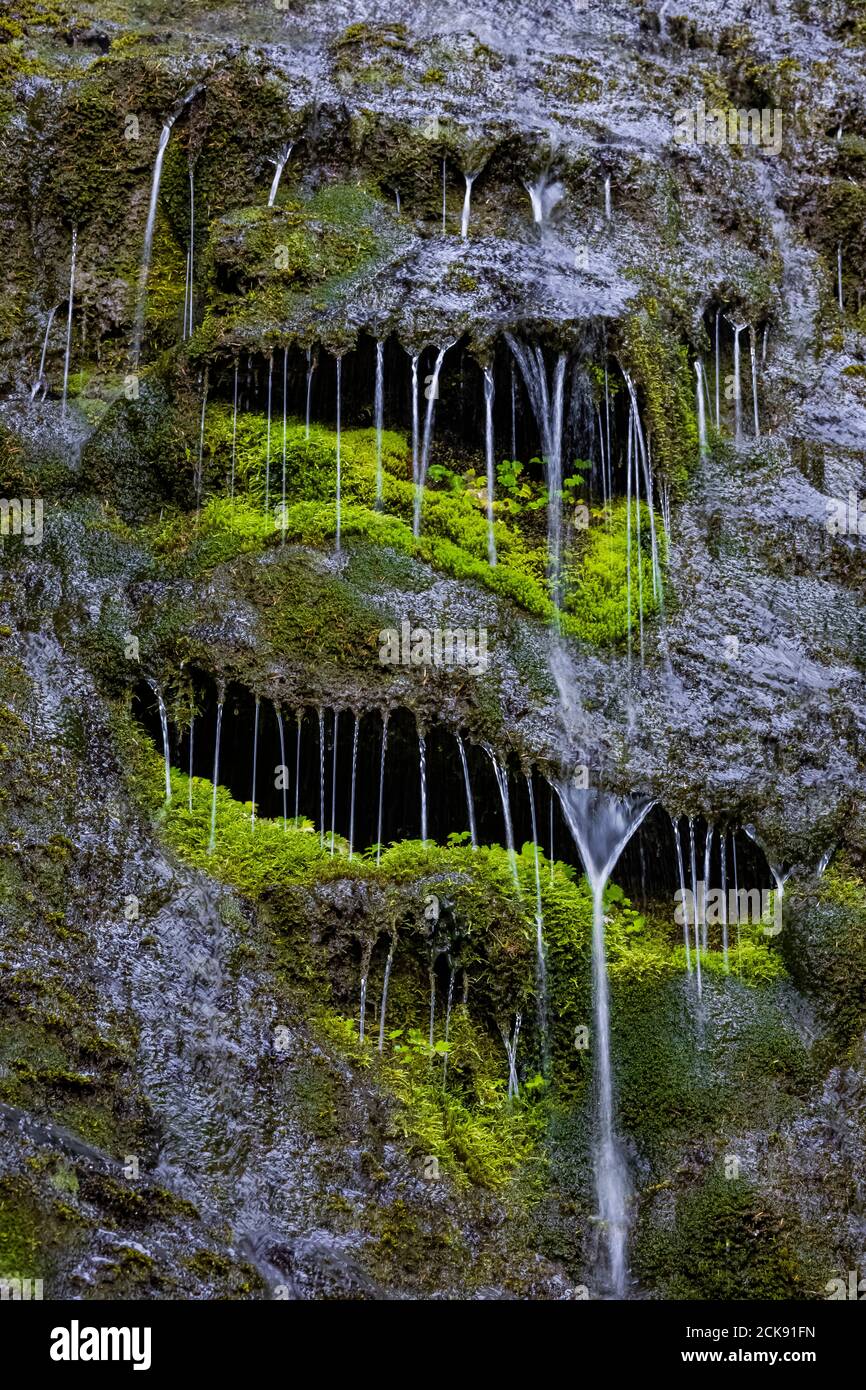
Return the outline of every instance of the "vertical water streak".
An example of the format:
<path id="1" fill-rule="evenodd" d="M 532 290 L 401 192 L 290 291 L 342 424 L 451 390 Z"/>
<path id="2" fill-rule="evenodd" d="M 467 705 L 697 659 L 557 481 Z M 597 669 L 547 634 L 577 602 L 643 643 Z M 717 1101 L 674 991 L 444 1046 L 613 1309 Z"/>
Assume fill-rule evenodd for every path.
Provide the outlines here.
<path id="1" fill-rule="evenodd" d="M 446 159 L 443 155 L 442 162 L 442 235 L 446 235 L 446 191 L 447 193 L 446 178 L 447 173 L 446 166 Z"/>
<path id="2" fill-rule="evenodd" d="M 305 428 L 305 437 L 308 442 L 310 437 L 311 415 L 311 396 L 313 376 L 315 369 L 316 361 L 311 348 L 307 348 L 306 399 Z"/>
<path id="3" fill-rule="evenodd" d="M 236 357 L 234 368 L 233 408 L 232 444 L 230 482 L 230 499 L 234 501 L 236 464 L 237 426 L 238 406 L 238 383 L 239 363 Z"/>
<path id="4" fill-rule="evenodd" d="M 755 439 L 760 437 L 758 405 L 757 370 L 756 351 L 756 336 L 754 327 L 750 324 L 749 329 L 752 391 L 753 403 Z"/>
<path id="5" fill-rule="evenodd" d="M 604 213 L 606 221 L 610 221 L 612 217 L 611 198 L 611 176 L 608 172 L 604 182 Z"/>
<path id="6" fill-rule="evenodd" d="M 48 312 L 37 378 L 31 390 L 31 401 L 33 401 L 38 391 L 44 380 L 45 365 L 50 332 L 52 325 L 58 306 L 53 306 Z"/>
<path id="7" fill-rule="evenodd" d="M 175 118 L 174 114 L 162 127 L 152 177 L 151 192 L 139 275 L 133 337 L 133 360 L 136 367 L 139 362 L 144 325 L 146 290 L 150 267 L 161 177 L 164 158 Z"/>
<path id="8" fill-rule="evenodd" d="M 536 985 L 539 1021 L 539 1031 L 542 1042 L 543 1071 L 546 1075 L 549 1067 L 548 995 L 546 953 L 544 939 L 544 925 L 536 811 L 532 777 L 531 773 L 526 773 L 526 780 L 530 806 L 536 894 Z"/>
<path id="9" fill-rule="evenodd" d="M 196 524 L 198 520 L 200 511 L 203 482 L 203 456 L 205 429 L 207 401 L 209 385 L 209 371 L 206 367 L 204 372 L 202 394 L 202 400 L 200 420 L 199 443 L 195 481 L 196 503 Z"/>
<path id="10" fill-rule="evenodd" d="M 714 834 L 714 825 L 708 821 L 705 838 L 702 924 L 702 943 L 704 952 L 708 951 L 708 942 L 707 897 L 709 890 L 712 846 Z"/>
<path id="11" fill-rule="evenodd" d="M 333 732 L 331 803 L 331 820 L 330 853 L 332 858 L 335 852 L 335 831 L 337 787 L 338 736 L 339 724 L 339 711 L 335 708 L 333 714 Z"/>
<path id="12" fill-rule="evenodd" d="M 354 834 L 357 760 L 359 740 L 359 715 L 355 711 L 354 719 L 352 750 L 349 834 L 349 859 L 352 860 L 354 853 Z"/>
<path id="13" fill-rule="evenodd" d="M 431 951 L 431 961 L 429 969 L 430 996 L 429 1019 L 429 1060 L 432 1065 L 435 1036 L 436 985 L 435 962 L 435 954 Z"/>
<path id="14" fill-rule="evenodd" d="M 639 640 L 641 668 L 644 666 L 644 603 L 643 580 L 643 558 L 641 538 L 641 510 L 640 487 L 640 472 L 636 450 L 634 456 L 635 511 L 636 517 L 636 542 L 638 589 Z M 635 439 L 638 432 L 635 427 Z"/>
<path id="15" fill-rule="evenodd" d="M 495 387 L 492 367 L 486 366 L 483 368 L 485 408 L 485 448 L 486 470 L 488 558 L 490 567 L 496 567 L 497 559 L 494 532 L 494 483 L 495 471 L 494 420 L 493 412 Z"/>
<path id="16" fill-rule="evenodd" d="M 392 936 L 391 943 L 386 961 L 379 1015 L 379 1028 L 378 1051 L 382 1055 L 384 1045 L 386 1008 L 389 982 L 396 943 L 396 937 Z"/>
<path id="17" fill-rule="evenodd" d="M 515 1017 L 514 1031 L 509 1039 L 507 1027 L 500 1025 L 500 1030 L 507 1056 L 509 1072 L 507 1094 L 508 1101 L 514 1098 L 519 1092 L 519 1084 L 516 1067 L 516 1055 L 522 1016 L 518 1011 Z"/>
<path id="18" fill-rule="evenodd" d="M 170 747 L 167 711 L 161 690 L 157 683 L 152 679 L 148 681 L 157 699 L 164 757 L 165 793 L 165 803 L 171 802 L 172 797 L 170 770 Z"/>
<path id="19" fill-rule="evenodd" d="M 419 465 L 419 413 L 418 390 L 418 373 L 419 355 L 414 353 L 411 357 L 411 372 L 410 376 L 412 404 L 412 475 L 413 483 L 417 488 Z"/>
<path id="20" fill-rule="evenodd" d="M 303 711 L 299 709 L 296 713 L 295 720 L 296 724 L 295 781 L 294 823 L 296 829 L 299 824 L 300 767 L 301 755 L 301 743 Z"/>
<path id="21" fill-rule="evenodd" d="M 715 319 L 715 421 L 716 431 L 720 432 L 720 315 L 721 311 L 717 308 Z"/>
<path id="22" fill-rule="evenodd" d="M 189 756 L 188 797 L 188 809 L 190 814 L 192 814 L 193 808 L 193 780 L 194 758 L 194 705 L 191 697 L 190 704 Z"/>
<path id="23" fill-rule="evenodd" d="M 376 344 L 376 359 L 374 405 L 374 419 L 376 434 L 376 481 L 375 504 L 376 510 L 381 509 L 383 497 L 383 427 L 384 405 L 384 342 L 380 340 Z"/>
<path id="24" fill-rule="evenodd" d="M 674 832 L 680 888 L 680 898 L 682 907 L 684 939 L 686 958 L 687 973 L 691 976 L 692 970 L 690 943 L 690 926 L 686 892 L 682 846 L 678 818 L 671 817 Z"/>
<path id="25" fill-rule="evenodd" d="M 842 246 L 840 242 L 837 247 L 837 290 L 838 304 L 840 312 L 844 312 L 843 288 L 842 271 Z"/>
<path id="26" fill-rule="evenodd" d="M 380 760 L 379 791 L 377 829 L 377 841 L 376 864 L 380 864 L 382 841 L 385 766 L 388 736 L 389 712 L 386 710 L 383 715 L 382 735 Z"/>
<path id="27" fill-rule="evenodd" d="M 255 698 L 254 726 L 253 745 L 252 774 L 251 809 L 251 828 L 255 829 L 256 809 L 257 769 L 257 757 L 260 711 L 260 699 L 258 694 Z"/>
<path id="28" fill-rule="evenodd" d="M 426 765 L 426 740 L 419 727 L 418 734 L 419 758 L 420 792 L 421 840 L 427 841 L 427 788 Z"/>
<path id="29" fill-rule="evenodd" d="M 560 567 L 562 488 L 562 436 L 564 389 L 567 355 L 563 352 L 558 355 L 550 386 L 543 352 L 539 345 L 529 350 L 509 333 L 505 333 L 506 339 L 521 371 L 541 438 L 549 498 L 548 509 L 548 572 L 554 604 L 560 604 Z"/>
<path id="30" fill-rule="evenodd" d="M 704 398 L 702 387 L 702 365 L 700 360 L 696 358 L 694 365 L 696 376 L 696 389 L 699 443 L 699 449 L 701 457 L 705 457 L 707 453 L 707 435 Z"/>
<path id="31" fill-rule="evenodd" d="M 183 338 L 191 337 L 193 332 L 194 304 L 194 234 L 195 212 L 194 185 L 194 166 L 190 161 L 189 168 L 190 208 L 189 219 L 189 241 L 187 259 L 186 282 L 184 300 L 184 315 Z"/>
<path id="32" fill-rule="evenodd" d="M 438 398 L 438 386 L 440 374 L 445 355 L 453 343 L 449 343 L 438 350 L 433 369 L 426 392 L 427 406 L 421 452 L 418 468 L 413 517 L 413 534 L 417 537 L 420 533 L 421 514 L 423 495 L 426 481 L 435 412 L 435 405 Z M 417 403 L 417 390 L 413 400 Z M 413 368 L 418 360 L 413 359 Z"/>
<path id="33" fill-rule="evenodd" d="M 339 555 L 341 548 L 341 482 L 342 478 L 341 457 L 341 357 L 337 355 L 336 362 L 336 515 L 335 548 Z"/>
<path id="34" fill-rule="evenodd" d="M 68 383 L 71 353 L 72 330 L 77 252 L 77 227 L 73 227 L 72 232 L 69 292 L 66 337 L 62 396 L 62 416 L 66 414 L 67 405 Z"/>
<path id="35" fill-rule="evenodd" d="M 280 750 L 281 777 L 283 797 L 283 828 L 285 834 L 287 830 L 287 796 L 286 773 L 287 769 L 285 743 L 284 724 L 282 711 L 275 701 L 274 708 L 277 721 Z"/>
<path id="36" fill-rule="evenodd" d="M 519 889 L 519 879 L 517 867 L 511 813 L 507 770 L 500 762 L 491 746 L 485 742 L 483 746 L 491 760 L 500 795 L 504 821 L 506 846 L 515 885 Z"/>
<path id="37" fill-rule="evenodd" d="M 265 511 L 269 512 L 270 480 L 271 445 L 272 421 L 273 349 L 270 350 L 268 364 L 267 409 L 266 444 L 265 502 Z"/>
<path id="38" fill-rule="evenodd" d="M 692 899 L 694 906 L 694 928 L 697 986 L 699 1000 L 702 994 L 701 949 L 701 941 L 699 933 L 699 919 L 700 915 L 696 869 L 696 854 L 694 820 L 690 815 L 688 819 L 690 842 L 690 860 Z"/>
<path id="39" fill-rule="evenodd" d="M 286 470 L 287 448 L 287 374 L 288 346 L 284 346 L 283 355 L 283 388 L 282 411 L 282 457 L 281 480 L 281 542 L 285 543 L 287 522 L 286 507 Z"/>
<path id="40" fill-rule="evenodd" d="M 729 320 L 734 331 L 733 385 L 734 395 L 735 439 L 739 441 L 742 434 L 742 411 L 741 388 L 740 359 L 740 334 L 745 325 L 733 323 Z"/>
<path id="41" fill-rule="evenodd" d="M 467 239 L 470 219 L 470 211 L 472 187 L 477 175 L 476 173 L 470 174 L 464 172 L 465 188 L 465 192 L 461 220 L 461 239 Z"/>
<path id="42" fill-rule="evenodd" d="M 284 147 L 277 159 L 273 161 L 275 167 L 275 171 L 269 194 L 267 207 L 273 207 L 274 206 L 281 178 L 285 167 L 292 152 L 293 146 L 291 143 Z"/>
<path id="43" fill-rule="evenodd" d="M 511 457 L 514 461 L 517 456 L 516 431 L 516 379 L 513 361 L 510 366 L 511 402 Z"/>
<path id="44" fill-rule="evenodd" d="M 626 481 L 627 485 L 627 507 L 626 511 L 627 531 L 627 564 L 626 568 L 627 586 L 627 664 L 630 675 L 632 659 L 632 562 L 631 558 L 632 548 L 631 532 L 632 506 L 631 496 L 632 492 L 633 425 L 633 406 L 630 412 L 627 434 Z"/>
<path id="45" fill-rule="evenodd" d="M 218 699 L 215 738 L 210 834 L 207 853 L 213 854 L 216 842 L 217 803 L 221 733 L 224 702 L 224 696 L 221 689 Z"/>
<path id="46" fill-rule="evenodd" d="M 720 860 L 722 903 L 722 933 L 723 957 L 725 973 L 729 971 L 728 911 L 727 888 L 727 830 L 720 834 Z"/>
<path id="47" fill-rule="evenodd" d="M 450 1020 L 451 1016 L 456 968 L 450 961 L 449 956 L 450 970 L 446 1006 L 446 1013 L 444 1035 L 444 1043 L 448 1046 L 450 1033 Z M 446 1082 L 448 1062 L 448 1054 L 446 1050 L 443 1061 L 443 1088 Z"/>
<path id="48" fill-rule="evenodd" d="M 465 747 L 462 736 L 458 731 L 456 735 L 463 773 L 467 805 L 471 843 L 473 849 L 477 848 L 477 834 L 475 812 L 468 765 Z"/>
<path id="49" fill-rule="evenodd" d="M 320 798 L 320 844 L 324 849 L 325 837 L 325 714 L 323 706 L 318 708 L 319 738 L 319 766 Z"/>
<path id="50" fill-rule="evenodd" d="M 734 879 L 735 920 L 737 944 L 737 963 L 738 973 L 741 973 L 741 965 L 740 946 L 741 942 L 740 931 L 740 918 L 738 874 L 735 833 L 732 829 L 731 834 L 732 862 Z"/>

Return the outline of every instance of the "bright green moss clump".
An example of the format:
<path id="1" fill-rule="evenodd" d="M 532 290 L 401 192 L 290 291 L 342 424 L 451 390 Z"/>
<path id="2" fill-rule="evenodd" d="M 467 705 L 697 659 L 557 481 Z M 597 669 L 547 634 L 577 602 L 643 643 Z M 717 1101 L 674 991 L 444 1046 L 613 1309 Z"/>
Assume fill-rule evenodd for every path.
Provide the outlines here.
<path id="1" fill-rule="evenodd" d="M 694 398 L 694 375 L 689 366 L 687 350 L 665 324 L 657 299 L 645 295 L 640 310 L 626 319 L 623 327 L 625 364 L 643 394 L 645 423 L 657 475 L 668 480 L 675 492 L 681 492 L 697 460 L 698 438 Z"/>

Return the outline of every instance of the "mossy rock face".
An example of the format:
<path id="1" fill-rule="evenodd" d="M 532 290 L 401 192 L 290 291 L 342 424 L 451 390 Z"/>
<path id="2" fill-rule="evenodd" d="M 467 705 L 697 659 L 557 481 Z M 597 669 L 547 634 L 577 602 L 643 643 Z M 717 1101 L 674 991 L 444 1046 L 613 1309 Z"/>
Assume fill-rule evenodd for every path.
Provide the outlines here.
<path id="1" fill-rule="evenodd" d="M 861 1034 L 866 1013 L 866 889 L 862 878 L 854 872 L 851 863 L 843 860 L 832 864 L 818 884 L 793 894 L 782 939 L 782 950 L 793 979 L 803 991 L 813 997 L 820 1016 L 830 1035 L 820 1043 L 821 1054 L 833 1060 L 849 1048 Z"/>
<path id="2" fill-rule="evenodd" d="M 139 381 L 135 378 L 138 399 L 117 401 L 110 409 L 84 450 L 81 466 L 81 484 L 112 506 L 123 519 L 130 522 L 141 522 L 158 514 L 167 499 L 190 507 L 194 499 L 194 467 L 186 437 L 179 427 L 176 411 L 166 388 L 156 380 Z"/>

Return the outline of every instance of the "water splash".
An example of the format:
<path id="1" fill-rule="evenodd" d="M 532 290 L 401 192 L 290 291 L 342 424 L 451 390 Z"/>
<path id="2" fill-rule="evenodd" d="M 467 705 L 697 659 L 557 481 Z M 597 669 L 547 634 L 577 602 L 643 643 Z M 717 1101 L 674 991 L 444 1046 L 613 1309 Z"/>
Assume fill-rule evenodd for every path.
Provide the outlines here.
<path id="1" fill-rule="evenodd" d="M 66 336 L 62 396 L 62 415 L 65 416 L 67 408 L 68 384 L 71 353 L 72 330 L 77 252 L 77 227 L 72 228 L 70 275 Z"/>
<path id="2" fill-rule="evenodd" d="M 534 183 L 524 181 L 524 185 L 529 195 L 535 224 L 543 231 L 555 207 L 562 201 L 565 191 L 561 183 L 552 181 L 548 173 L 544 171 Z"/>
<path id="3" fill-rule="evenodd" d="M 630 1184 L 626 1162 L 616 1134 L 615 1099 L 611 1064 L 609 999 L 604 926 L 604 893 L 608 878 L 630 838 L 639 827 L 654 803 L 638 797 L 620 798 L 595 789 L 579 789 L 564 783 L 556 785 L 562 807 L 589 879 L 593 900 L 592 968 L 595 1052 L 595 1090 L 597 1121 L 595 1172 L 599 1215 L 607 1247 L 607 1272 L 613 1293 L 623 1295 L 627 1271 L 626 1259 L 629 1219 Z"/>

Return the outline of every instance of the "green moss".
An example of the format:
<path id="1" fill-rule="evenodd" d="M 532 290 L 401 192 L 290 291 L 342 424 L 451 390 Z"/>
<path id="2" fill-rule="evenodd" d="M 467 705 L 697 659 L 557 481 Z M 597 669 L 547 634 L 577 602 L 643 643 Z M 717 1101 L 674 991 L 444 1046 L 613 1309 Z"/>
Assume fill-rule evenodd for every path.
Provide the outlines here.
<path id="1" fill-rule="evenodd" d="M 656 474 L 668 480 L 674 491 L 680 494 L 696 462 L 698 441 L 693 384 L 686 348 L 677 340 L 666 323 L 657 300 L 645 295 L 639 310 L 626 318 L 623 329 L 625 363 L 643 394 L 645 427 L 650 435 Z"/>

